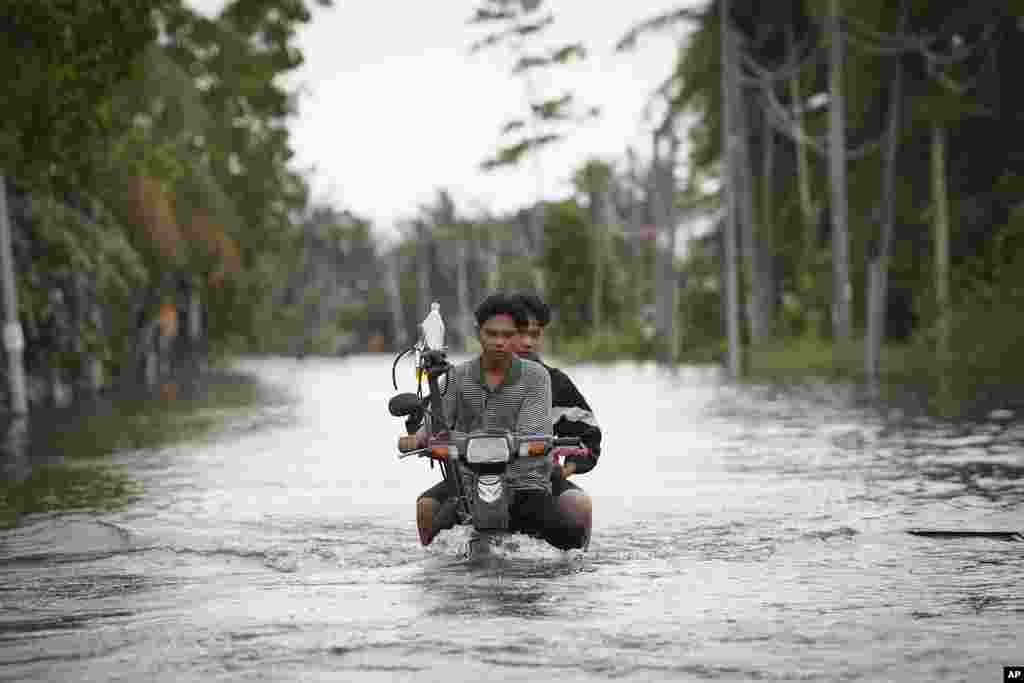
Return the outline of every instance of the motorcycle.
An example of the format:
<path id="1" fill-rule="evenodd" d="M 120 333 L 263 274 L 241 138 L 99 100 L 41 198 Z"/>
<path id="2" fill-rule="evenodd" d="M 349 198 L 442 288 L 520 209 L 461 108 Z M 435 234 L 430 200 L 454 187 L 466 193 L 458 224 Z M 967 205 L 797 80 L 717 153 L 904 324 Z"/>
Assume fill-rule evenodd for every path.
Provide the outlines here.
<path id="1" fill-rule="evenodd" d="M 443 325 L 438 306 L 435 302 L 430 313 L 421 325 L 421 335 L 417 344 L 398 355 L 392 367 L 393 386 L 398 389 L 394 371 L 400 359 L 410 352 L 416 351 L 417 393 L 399 393 L 390 399 L 388 406 L 391 415 L 406 418 L 405 424 L 408 434 L 416 434 L 429 414 L 428 446 L 398 454 L 399 459 L 417 456 L 430 458 L 431 466 L 438 462 L 443 477 L 456 498 L 456 524 L 472 527 L 469 554 L 474 555 L 501 544 L 510 527 L 510 509 L 512 498 L 509 482 L 510 467 L 517 458 L 549 457 L 551 449 L 558 446 L 580 446 L 580 439 L 575 437 L 560 438 L 541 434 L 520 434 L 499 430 L 481 430 L 467 433 L 449 430 L 442 399 L 449 383 L 441 387 L 441 380 L 453 367 L 447 360 L 443 340 Z M 427 380 L 429 394 L 423 395 L 422 378 Z"/>

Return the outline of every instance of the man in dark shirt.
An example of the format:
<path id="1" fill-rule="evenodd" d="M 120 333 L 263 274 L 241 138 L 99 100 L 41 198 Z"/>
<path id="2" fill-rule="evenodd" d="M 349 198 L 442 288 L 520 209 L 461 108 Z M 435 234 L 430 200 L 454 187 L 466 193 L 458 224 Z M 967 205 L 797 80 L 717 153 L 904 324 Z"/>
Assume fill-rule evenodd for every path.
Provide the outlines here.
<path id="1" fill-rule="evenodd" d="M 588 472 L 596 466 L 601 450 L 602 433 L 591 408 L 571 379 L 562 370 L 543 364 L 539 355 L 543 345 L 543 333 L 550 320 L 550 309 L 536 294 L 525 292 L 515 295 L 528 312 L 527 324 L 521 327 L 516 351 L 521 357 L 541 363 L 548 371 L 551 379 L 552 397 L 551 417 L 553 432 L 556 437 L 579 437 L 584 448 L 557 448 L 552 451 L 552 456 L 563 461 L 561 468 L 552 472 L 552 492 L 558 499 L 559 507 L 574 517 L 589 530 L 591 525 L 592 501 L 583 489 L 569 480 L 572 475 Z"/>
<path id="2" fill-rule="evenodd" d="M 445 429 L 467 432 L 482 429 L 499 429 L 528 434 L 551 434 L 550 412 L 551 394 L 550 375 L 542 365 L 517 356 L 519 330 L 527 323 L 527 312 L 518 300 L 506 294 L 496 294 L 487 298 L 476 311 L 481 355 L 450 369 L 444 395 Z M 540 536 L 556 547 L 566 549 L 583 546 L 589 532 L 560 508 L 551 492 L 553 464 L 549 456 L 532 456 L 515 459 L 510 468 L 509 488 L 512 493 L 510 529 Z M 427 546 L 441 530 L 451 528 L 456 520 L 456 498 L 449 482 L 443 481 L 421 494 L 417 501 L 417 522 L 421 543 Z M 426 427 L 415 435 L 399 438 L 399 449 L 405 451 L 426 446 L 428 432 Z"/>

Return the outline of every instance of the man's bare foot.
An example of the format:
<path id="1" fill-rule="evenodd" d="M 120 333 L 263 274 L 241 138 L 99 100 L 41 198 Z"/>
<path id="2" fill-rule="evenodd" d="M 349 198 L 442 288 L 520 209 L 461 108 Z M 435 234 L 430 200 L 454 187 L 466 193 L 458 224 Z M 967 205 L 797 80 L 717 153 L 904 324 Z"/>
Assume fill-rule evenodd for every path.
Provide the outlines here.
<path id="1" fill-rule="evenodd" d="M 440 505 L 437 501 L 431 498 L 421 498 L 417 500 L 416 511 L 416 515 L 419 538 L 422 546 L 428 546 L 434 538 L 433 525 L 434 516 Z"/>

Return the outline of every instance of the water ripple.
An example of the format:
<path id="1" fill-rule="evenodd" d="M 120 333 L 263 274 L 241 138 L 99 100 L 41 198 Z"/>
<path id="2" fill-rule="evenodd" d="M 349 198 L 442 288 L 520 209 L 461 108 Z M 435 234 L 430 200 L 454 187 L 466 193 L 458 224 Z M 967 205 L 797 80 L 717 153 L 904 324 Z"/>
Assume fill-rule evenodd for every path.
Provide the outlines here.
<path id="1" fill-rule="evenodd" d="M 1024 597 L 1019 589 L 1024 467 L 1024 424 L 1014 415 L 994 414 L 956 425 L 873 404 L 853 385 L 745 386 L 726 382 L 718 372 L 688 369 L 668 373 L 654 365 L 583 366 L 569 370 L 602 421 L 607 443 L 600 467 L 577 480 L 595 499 L 595 533 L 587 553 L 561 553 L 532 538 L 517 539 L 485 558 L 466 560 L 464 529 L 446 532 L 426 550 L 416 540 L 411 503 L 438 475 L 396 462 L 391 448 L 400 426 L 385 413 L 391 359 L 370 356 L 339 361 L 252 360 L 246 365 L 289 396 L 254 414 L 207 411 L 226 426 L 198 444 L 120 452 L 115 459 L 144 484 L 144 493 L 122 512 L 29 515 L 0 535 L 0 640 L 5 674 L 27 681 L 149 679 L 405 680 L 609 680 L 964 680 L 1016 656 Z"/>

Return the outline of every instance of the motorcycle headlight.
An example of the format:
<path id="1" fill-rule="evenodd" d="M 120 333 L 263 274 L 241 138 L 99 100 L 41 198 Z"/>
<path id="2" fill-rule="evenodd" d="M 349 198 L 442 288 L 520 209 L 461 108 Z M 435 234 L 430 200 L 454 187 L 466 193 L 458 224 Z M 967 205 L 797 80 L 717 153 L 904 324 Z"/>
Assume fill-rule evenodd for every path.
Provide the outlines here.
<path id="1" fill-rule="evenodd" d="M 471 464 L 504 463 L 508 462 L 510 456 L 508 440 L 502 437 L 478 437 L 468 441 L 466 456 L 466 461 Z"/>

